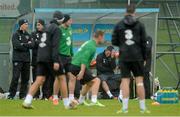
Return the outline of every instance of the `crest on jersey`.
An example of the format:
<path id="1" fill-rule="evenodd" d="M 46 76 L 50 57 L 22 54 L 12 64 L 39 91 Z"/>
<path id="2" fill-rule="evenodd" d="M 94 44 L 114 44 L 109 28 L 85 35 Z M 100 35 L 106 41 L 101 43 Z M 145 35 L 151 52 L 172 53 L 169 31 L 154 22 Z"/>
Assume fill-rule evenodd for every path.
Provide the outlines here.
<path id="1" fill-rule="evenodd" d="M 29 37 L 27 34 L 25 37 L 28 41 Z"/>
<path id="2" fill-rule="evenodd" d="M 40 38 L 41 42 L 39 45 L 39 47 L 44 48 L 46 45 L 45 41 L 47 40 L 47 34 L 45 33 L 43 33 L 41 39 Z"/>
<path id="3" fill-rule="evenodd" d="M 126 30 L 125 31 L 125 39 L 126 39 L 125 43 L 129 46 L 134 44 L 135 42 L 131 39 L 133 39 L 133 34 L 132 30 L 128 29 Z"/>

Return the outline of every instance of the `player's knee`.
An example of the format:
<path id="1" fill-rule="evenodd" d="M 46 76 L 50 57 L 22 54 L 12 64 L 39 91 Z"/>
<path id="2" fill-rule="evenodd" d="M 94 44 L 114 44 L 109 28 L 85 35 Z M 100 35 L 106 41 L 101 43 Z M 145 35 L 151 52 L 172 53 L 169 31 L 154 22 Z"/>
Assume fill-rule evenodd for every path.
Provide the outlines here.
<path id="1" fill-rule="evenodd" d="M 69 77 L 69 81 L 71 82 L 76 81 L 76 77 L 71 76 L 73 77 Z"/>
<path id="2" fill-rule="evenodd" d="M 61 83 L 66 83 L 66 77 L 60 77 L 59 80 Z"/>
<path id="3" fill-rule="evenodd" d="M 106 81 L 103 80 L 102 83 L 102 85 L 106 85 L 107 84 Z"/>
<path id="4" fill-rule="evenodd" d="M 145 85 L 141 82 L 136 84 L 138 88 L 139 87 L 143 87 Z"/>
<path id="5" fill-rule="evenodd" d="M 36 80 L 35 83 L 39 86 L 43 85 L 45 81 L 45 79 L 40 78 Z"/>
<path id="6" fill-rule="evenodd" d="M 98 78 L 96 78 L 92 81 L 94 81 L 94 83 L 100 83 L 100 79 Z"/>

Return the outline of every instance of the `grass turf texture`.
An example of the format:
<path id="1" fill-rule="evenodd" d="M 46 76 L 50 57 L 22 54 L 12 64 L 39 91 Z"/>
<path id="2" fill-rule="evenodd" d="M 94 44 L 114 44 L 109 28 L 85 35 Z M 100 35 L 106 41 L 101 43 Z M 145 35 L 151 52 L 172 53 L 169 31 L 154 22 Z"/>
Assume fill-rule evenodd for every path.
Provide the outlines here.
<path id="1" fill-rule="evenodd" d="M 139 104 L 138 100 L 130 100 L 129 109 L 129 113 L 127 114 L 116 114 L 116 112 L 120 109 L 122 104 L 121 104 L 116 100 L 101 100 L 99 101 L 107 106 L 105 107 L 101 107 L 93 106 L 89 107 L 82 105 L 78 106 L 78 108 L 74 110 L 68 110 L 64 109 L 62 102 L 63 101 L 60 101 L 60 105 L 56 106 L 52 105 L 52 102 L 50 101 L 45 101 L 39 100 L 33 101 L 33 103 L 34 109 L 26 109 L 22 108 L 22 100 L 0 100 L 0 116 L 12 116 L 10 115 L 19 116 L 65 116 L 125 116 L 125 115 L 142 116 L 180 116 L 180 102 L 179 104 L 165 105 L 153 106 L 150 104 L 154 101 L 150 100 L 146 100 L 148 109 L 152 112 L 149 114 L 141 114 L 139 108 Z"/>

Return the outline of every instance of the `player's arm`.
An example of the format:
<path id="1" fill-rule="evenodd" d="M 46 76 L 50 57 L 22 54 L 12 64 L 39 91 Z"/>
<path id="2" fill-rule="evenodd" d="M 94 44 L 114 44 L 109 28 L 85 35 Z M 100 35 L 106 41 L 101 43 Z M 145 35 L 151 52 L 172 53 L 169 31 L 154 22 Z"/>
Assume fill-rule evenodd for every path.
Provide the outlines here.
<path id="1" fill-rule="evenodd" d="M 29 35 L 28 34 L 29 38 L 27 43 L 23 43 L 23 46 L 29 49 L 32 49 L 35 45 L 35 44 L 31 36 Z"/>
<path id="2" fill-rule="evenodd" d="M 40 42 L 40 40 L 38 40 L 35 32 L 32 32 L 31 37 L 32 41 L 34 44 L 33 48 L 38 48 L 38 46 Z"/>
<path id="3" fill-rule="evenodd" d="M 27 51 L 27 48 L 22 45 L 24 44 L 20 42 L 19 37 L 17 33 L 16 33 L 14 34 L 13 35 L 12 40 L 13 48 L 16 50 L 23 51 Z"/>
<path id="4" fill-rule="evenodd" d="M 83 79 L 84 73 L 85 73 L 86 65 L 85 64 L 81 64 L 81 68 L 79 74 L 77 76 L 77 80 L 79 80 Z"/>
<path id="5" fill-rule="evenodd" d="M 78 75 L 77 76 L 78 81 L 79 80 L 83 78 L 84 74 L 85 71 L 87 66 L 85 65 L 88 64 L 88 58 L 91 58 L 92 56 L 93 54 L 94 56 L 95 50 L 91 49 L 86 49 L 86 50 L 83 54 L 81 58 L 82 58 L 81 61 L 81 69 Z"/>
<path id="6" fill-rule="evenodd" d="M 60 30 L 57 26 L 57 28 L 55 27 L 51 27 L 49 31 L 52 36 L 52 57 L 54 65 L 53 66 L 54 70 L 58 70 L 60 66 L 59 63 L 58 54 L 58 50 L 60 35 Z M 54 29 L 51 29 L 52 28 Z"/>

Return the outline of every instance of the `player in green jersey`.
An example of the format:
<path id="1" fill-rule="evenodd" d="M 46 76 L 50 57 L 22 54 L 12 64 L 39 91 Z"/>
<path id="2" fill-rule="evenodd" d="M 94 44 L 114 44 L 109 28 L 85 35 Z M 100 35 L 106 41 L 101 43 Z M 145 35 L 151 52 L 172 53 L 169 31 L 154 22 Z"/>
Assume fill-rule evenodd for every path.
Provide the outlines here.
<path id="1" fill-rule="evenodd" d="M 70 70 L 71 74 L 72 73 L 70 78 L 69 79 L 71 83 L 69 83 L 70 87 L 69 88 L 70 91 L 74 91 L 72 90 L 75 86 L 75 83 L 76 79 L 81 81 L 79 82 L 83 85 L 79 99 L 79 104 L 86 104 L 84 103 L 85 99 L 85 96 L 92 86 L 94 90 L 92 92 L 92 97 L 91 99 L 92 103 L 88 105 L 95 105 L 103 107 L 105 106 L 103 105 L 97 101 L 97 96 L 99 88 L 100 82 L 99 78 L 93 76 L 91 72 L 89 66 L 90 68 L 90 63 L 94 57 L 94 56 L 96 52 L 96 46 L 104 41 L 103 36 L 104 38 L 104 33 L 101 31 L 96 31 L 94 34 L 94 35 L 93 39 L 86 41 L 79 49 L 77 53 L 76 53 L 72 59 Z M 75 92 L 70 92 L 73 93 Z"/>

